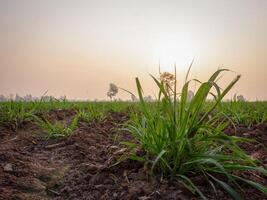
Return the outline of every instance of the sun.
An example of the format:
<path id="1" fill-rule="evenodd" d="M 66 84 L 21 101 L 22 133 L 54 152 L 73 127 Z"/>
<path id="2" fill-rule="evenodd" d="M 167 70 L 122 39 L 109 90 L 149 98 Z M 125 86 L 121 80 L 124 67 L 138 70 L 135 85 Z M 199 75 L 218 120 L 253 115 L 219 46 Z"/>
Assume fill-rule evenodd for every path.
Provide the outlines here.
<path id="1" fill-rule="evenodd" d="M 159 42 L 156 48 L 157 52 L 157 55 L 159 59 L 161 71 L 173 71 L 174 67 L 174 63 L 176 63 L 177 69 L 178 70 L 186 70 L 189 66 L 192 60 L 193 60 L 197 53 L 197 49 L 195 44 L 194 43 L 190 38 L 186 37 L 163 37 Z"/>

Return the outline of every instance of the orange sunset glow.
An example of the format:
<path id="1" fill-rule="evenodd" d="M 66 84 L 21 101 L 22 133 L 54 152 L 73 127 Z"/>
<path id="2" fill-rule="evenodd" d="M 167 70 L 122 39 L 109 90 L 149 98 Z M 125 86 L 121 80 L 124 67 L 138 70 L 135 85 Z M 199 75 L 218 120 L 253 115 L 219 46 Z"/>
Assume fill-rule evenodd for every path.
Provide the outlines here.
<path id="1" fill-rule="evenodd" d="M 173 72 L 173 64 L 177 64 L 178 84 L 183 82 L 187 69 L 194 58 L 194 62 L 189 78 L 207 79 L 216 69 L 226 67 L 234 72 L 226 74 L 223 81 L 228 82 L 237 74 L 241 74 L 242 78 L 226 98 L 231 98 L 235 94 L 242 94 L 249 100 L 266 100 L 267 38 L 267 1 L 263 0 L 228 0 L 222 1 L 213 0 L 195 1 L 169 0 L 165 1 L 151 0 L 138 0 L 134 1 L 122 0 L 101 0 L 97 1 L 69 0 L 48 0 L 44 1 L 28 0 L 1 0 L 0 5 L 0 94 L 8 95 L 13 94 L 41 96 L 45 91 L 57 97 L 64 95 L 72 99 L 107 99 L 106 93 L 110 82 L 136 93 L 134 78 L 139 77 L 147 94 L 155 95 L 155 88 L 149 74 L 157 75 L 159 62 L 162 70 Z M 117 97 L 123 99 L 131 99 L 128 93 L 120 91 Z"/>

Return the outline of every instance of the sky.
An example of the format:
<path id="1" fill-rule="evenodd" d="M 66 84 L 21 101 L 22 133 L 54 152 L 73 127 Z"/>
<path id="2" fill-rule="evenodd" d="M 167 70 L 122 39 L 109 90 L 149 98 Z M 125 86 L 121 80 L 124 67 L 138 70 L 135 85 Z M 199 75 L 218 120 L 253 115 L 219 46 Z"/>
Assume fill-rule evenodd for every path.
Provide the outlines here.
<path id="1" fill-rule="evenodd" d="M 160 62 L 161 71 L 173 72 L 173 66 L 176 62 L 179 89 L 182 85 L 189 65 L 194 57 L 194 62 L 189 78 L 196 78 L 202 81 L 207 80 L 211 74 L 219 68 L 227 68 L 231 70 L 223 75 L 219 82 L 221 87 L 226 87 L 228 82 L 237 75 L 241 74 L 241 79 L 226 98 L 231 98 L 235 94 L 241 94 L 250 100 L 267 100 L 266 78 L 267 74 L 267 0 L 183 0 L 134 0 L 93 0 L 0 0 L 0 94 L 8 95 L 17 93 L 21 95 L 31 94 L 35 96 L 40 96 L 48 89 L 48 94 L 58 97 L 64 95 L 72 99 L 107 99 L 106 94 L 110 83 L 114 83 L 119 86 L 136 93 L 135 77 L 139 77 L 143 86 L 145 94 L 154 96 L 156 92 L 155 85 L 149 74 L 158 75 L 158 67 Z M 131 97 L 126 93 L 119 90 L 118 98 L 126 99 Z M 192 91 L 197 88 L 197 84 L 192 84 Z"/>

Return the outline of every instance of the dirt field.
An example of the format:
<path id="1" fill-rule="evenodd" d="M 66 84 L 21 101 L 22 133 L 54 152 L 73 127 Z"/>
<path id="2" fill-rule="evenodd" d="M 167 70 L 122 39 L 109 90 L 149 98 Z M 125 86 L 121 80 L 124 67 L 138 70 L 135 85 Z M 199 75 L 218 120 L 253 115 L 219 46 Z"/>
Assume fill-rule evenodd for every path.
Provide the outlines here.
<path id="1" fill-rule="evenodd" d="M 65 199 L 137 199 L 141 200 L 154 199 L 199 199 L 198 195 L 194 196 L 181 185 L 174 181 L 162 179 L 161 177 L 151 177 L 142 163 L 128 160 L 114 166 L 111 165 L 123 154 L 125 150 L 124 146 L 120 145 L 120 141 L 131 140 L 131 136 L 126 132 L 119 129 L 128 119 L 127 113 L 109 113 L 104 120 L 90 123 L 79 122 L 79 126 L 74 135 L 67 138 L 51 139 L 47 140 L 43 139 L 41 132 L 33 123 L 29 123 L 23 124 L 22 128 L 15 131 L 11 127 L 2 127 L 0 130 L 0 199 L 54 199 L 58 200 Z M 248 154 L 262 161 L 263 165 L 267 166 L 267 125 L 261 124 L 261 125 L 249 127 L 238 125 L 235 127 L 230 127 L 224 131 L 228 134 L 253 138 L 259 141 L 248 144 L 242 144 L 242 148 L 244 148 Z M 193 178 L 199 187 L 209 199 L 214 199 L 218 200 L 231 198 L 225 192 L 219 190 L 216 195 L 200 175 Z M 261 200 L 266 198 L 263 194 L 252 188 L 246 185 L 240 184 L 243 191 L 236 189 L 243 195 L 244 199 L 250 200 L 254 199 Z M 61 110 L 49 112 L 49 118 L 53 120 L 69 120 L 76 113 L 72 111 Z M 267 179 L 251 172 L 246 172 L 245 175 L 267 186 Z"/>

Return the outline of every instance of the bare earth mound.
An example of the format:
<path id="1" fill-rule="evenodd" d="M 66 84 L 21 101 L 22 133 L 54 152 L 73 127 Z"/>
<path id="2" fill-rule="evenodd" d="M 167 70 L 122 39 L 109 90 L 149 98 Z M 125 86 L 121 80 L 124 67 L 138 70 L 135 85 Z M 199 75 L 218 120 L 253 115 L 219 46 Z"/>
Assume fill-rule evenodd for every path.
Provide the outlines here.
<path id="1" fill-rule="evenodd" d="M 79 126 L 74 135 L 68 138 L 64 138 L 45 140 L 41 137 L 41 131 L 34 124 L 30 123 L 25 124 L 22 128 L 17 131 L 13 131 L 9 128 L 5 127 L 0 128 L 0 199 L 55 199 L 59 200 L 64 199 L 138 199 L 142 200 L 153 199 L 200 199 L 192 194 L 183 187 L 174 181 L 161 179 L 160 177 L 151 177 L 142 163 L 128 160 L 114 166 L 111 165 L 124 153 L 125 149 L 119 142 L 132 139 L 128 132 L 119 130 L 122 124 L 128 120 L 126 113 L 109 113 L 107 117 L 103 120 L 90 123 L 79 122 Z M 235 127 L 230 127 L 225 131 L 228 134 L 247 137 L 256 139 L 258 142 L 242 145 L 248 154 L 262 161 L 263 165 L 267 166 L 267 126 L 263 124 L 257 126 L 247 127 L 240 125 Z M 195 182 L 203 192 L 210 199 L 231 199 L 224 191 L 218 191 L 217 196 L 206 183 L 201 175 L 193 178 Z M 245 199 L 267 199 L 265 196 L 256 190 L 246 185 L 241 185 L 243 192 L 239 190 Z M 50 118 L 54 120 L 68 120 L 76 113 L 64 111 L 55 111 L 50 113 Z M 267 186 L 266 177 L 261 177 L 254 173 L 248 172 L 244 175 Z"/>

